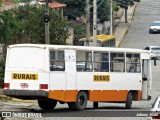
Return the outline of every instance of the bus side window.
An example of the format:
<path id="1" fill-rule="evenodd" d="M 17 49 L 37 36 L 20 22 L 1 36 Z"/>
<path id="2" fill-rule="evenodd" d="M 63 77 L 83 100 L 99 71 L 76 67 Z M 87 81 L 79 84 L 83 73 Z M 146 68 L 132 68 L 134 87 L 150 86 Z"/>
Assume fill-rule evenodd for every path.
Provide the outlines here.
<path id="1" fill-rule="evenodd" d="M 109 61 L 108 52 L 94 52 L 94 71 L 97 72 L 109 72 Z"/>
<path id="2" fill-rule="evenodd" d="M 92 52 L 88 51 L 80 51 L 80 50 L 76 52 L 76 65 L 77 71 L 85 72 L 83 71 L 89 72 L 93 71 L 93 69 L 92 65 L 93 67 L 92 62 Z"/>
<path id="3" fill-rule="evenodd" d="M 128 53 L 126 55 L 126 66 L 127 72 L 134 73 L 140 73 L 141 71 L 140 58 L 140 54 L 136 54 Z"/>
<path id="4" fill-rule="evenodd" d="M 50 51 L 50 71 L 64 71 L 65 69 L 64 53 L 64 51 Z"/>
<path id="5" fill-rule="evenodd" d="M 110 71 L 113 72 L 125 72 L 125 66 L 124 53 L 110 53 Z"/>

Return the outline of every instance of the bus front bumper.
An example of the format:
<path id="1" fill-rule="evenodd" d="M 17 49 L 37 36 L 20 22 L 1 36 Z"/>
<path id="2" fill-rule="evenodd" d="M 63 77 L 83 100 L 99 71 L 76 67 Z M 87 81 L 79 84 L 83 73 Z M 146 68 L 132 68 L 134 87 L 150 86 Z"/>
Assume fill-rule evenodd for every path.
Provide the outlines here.
<path id="1" fill-rule="evenodd" d="M 48 98 L 48 92 L 47 91 L 37 90 L 15 90 L 3 89 L 2 91 L 3 95 L 4 95 L 17 98 L 24 99 L 35 99 L 44 98 Z"/>

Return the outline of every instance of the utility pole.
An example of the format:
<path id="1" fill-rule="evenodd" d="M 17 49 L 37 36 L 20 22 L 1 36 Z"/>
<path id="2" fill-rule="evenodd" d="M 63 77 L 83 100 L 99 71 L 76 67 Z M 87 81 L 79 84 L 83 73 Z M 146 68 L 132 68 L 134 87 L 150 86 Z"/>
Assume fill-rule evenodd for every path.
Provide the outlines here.
<path id="1" fill-rule="evenodd" d="M 113 35 L 113 17 L 112 14 L 113 16 L 112 4 L 112 0 L 110 0 L 110 35 Z"/>
<path id="2" fill-rule="evenodd" d="M 93 0 L 93 46 L 96 46 L 97 42 L 97 0 Z"/>
<path id="3" fill-rule="evenodd" d="M 90 32 L 90 2 L 89 4 L 90 0 L 86 0 L 86 46 L 89 46 Z"/>
<path id="4" fill-rule="evenodd" d="M 49 29 L 49 10 L 48 6 L 49 0 L 45 0 L 45 14 L 44 18 L 45 26 L 45 44 L 50 44 L 50 40 Z"/>

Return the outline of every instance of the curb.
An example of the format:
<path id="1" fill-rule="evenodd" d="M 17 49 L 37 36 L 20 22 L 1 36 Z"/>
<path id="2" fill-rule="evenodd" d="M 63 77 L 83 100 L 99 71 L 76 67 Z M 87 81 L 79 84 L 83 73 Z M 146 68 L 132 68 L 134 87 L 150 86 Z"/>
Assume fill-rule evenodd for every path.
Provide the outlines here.
<path id="1" fill-rule="evenodd" d="M 32 103 L 34 103 L 38 101 L 36 100 L 23 100 L 15 98 L 12 98 L 12 101 L 19 102 Z"/>
<path id="2" fill-rule="evenodd" d="M 8 100 L 6 101 L 11 100 L 13 99 L 10 97 L 8 97 L 4 95 L 0 95 L 0 101 L 3 100 Z"/>
<path id="3" fill-rule="evenodd" d="M 35 100 L 24 100 L 11 97 L 6 96 L 4 95 L 0 95 L 0 101 L 10 101 L 19 102 L 30 103 L 34 103 L 38 101 Z"/>

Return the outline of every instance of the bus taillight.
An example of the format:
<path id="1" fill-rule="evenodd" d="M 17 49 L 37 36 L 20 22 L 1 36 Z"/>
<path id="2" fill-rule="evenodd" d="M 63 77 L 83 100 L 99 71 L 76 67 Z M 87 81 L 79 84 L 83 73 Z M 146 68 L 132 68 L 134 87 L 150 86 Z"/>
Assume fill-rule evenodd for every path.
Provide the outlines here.
<path id="1" fill-rule="evenodd" d="M 10 83 L 4 83 L 4 88 L 5 88 L 9 89 L 10 87 Z"/>
<path id="2" fill-rule="evenodd" d="M 48 84 L 40 84 L 40 89 L 48 89 Z"/>

